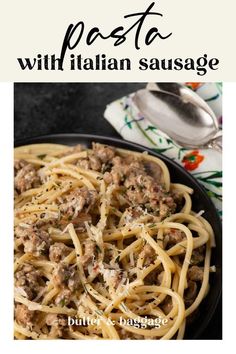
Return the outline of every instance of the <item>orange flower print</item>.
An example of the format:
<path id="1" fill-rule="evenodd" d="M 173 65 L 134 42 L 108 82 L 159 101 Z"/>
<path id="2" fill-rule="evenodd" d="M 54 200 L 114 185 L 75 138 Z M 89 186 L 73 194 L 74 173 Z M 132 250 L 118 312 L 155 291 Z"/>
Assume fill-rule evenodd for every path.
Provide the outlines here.
<path id="1" fill-rule="evenodd" d="M 184 164 L 184 168 L 189 171 L 191 171 L 195 170 L 204 159 L 204 156 L 199 154 L 199 151 L 197 150 L 195 150 L 187 154 L 183 157 L 182 162 Z"/>
<path id="2" fill-rule="evenodd" d="M 200 82 L 186 82 L 185 84 L 190 88 L 195 91 L 196 90 L 203 84 Z"/>

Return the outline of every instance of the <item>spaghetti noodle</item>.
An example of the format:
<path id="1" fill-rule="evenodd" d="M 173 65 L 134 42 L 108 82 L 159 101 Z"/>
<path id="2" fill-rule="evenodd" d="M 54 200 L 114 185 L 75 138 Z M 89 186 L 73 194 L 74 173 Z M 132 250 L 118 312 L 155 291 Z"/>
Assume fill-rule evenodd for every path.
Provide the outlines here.
<path id="1" fill-rule="evenodd" d="M 209 290 L 209 280 L 211 249 L 214 244 L 214 236 L 211 226 L 201 215 L 193 212 L 191 199 L 192 189 L 184 185 L 171 183 L 169 172 L 163 161 L 146 153 L 139 153 L 94 143 L 91 149 L 52 144 L 38 144 L 19 147 L 15 150 L 15 339 L 183 339 L 188 319 L 197 309 Z M 83 326 L 76 323 L 83 318 Z"/>

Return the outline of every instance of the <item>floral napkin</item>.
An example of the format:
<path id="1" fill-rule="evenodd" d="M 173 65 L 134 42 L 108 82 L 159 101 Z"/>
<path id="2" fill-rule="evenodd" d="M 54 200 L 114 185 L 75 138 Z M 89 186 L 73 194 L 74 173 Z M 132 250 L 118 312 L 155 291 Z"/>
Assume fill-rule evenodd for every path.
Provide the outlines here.
<path id="1" fill-rule="evenodd" d="M 104 113 L 105 118 L 117 131 L 125 140 L 135 142 L 152 149 L 157 152 L 165 155 L 174 160 L 181 165 L 195 177 L 206 189 L 208 194 L 212 199 L 221 217 L 222 214 L 222 154 L 216 150 L 210 149 L 190 149 L 184 148 L 179 145 L 168 136 L 151 123 L 148 119 L 142 116 L 133 100 L 134 92 L 129 95 L 121 98 L 109 104 Z M 222 123 L 222 83 L 185 83 L 188 87 L 192 89 L 207 102 L 215 114 L 221 127 Z"/>

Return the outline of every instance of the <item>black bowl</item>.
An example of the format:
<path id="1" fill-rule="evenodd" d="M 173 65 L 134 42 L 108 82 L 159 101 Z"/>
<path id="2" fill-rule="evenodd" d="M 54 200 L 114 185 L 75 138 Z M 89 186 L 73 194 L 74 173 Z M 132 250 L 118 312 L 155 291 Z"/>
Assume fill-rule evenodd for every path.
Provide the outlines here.
<path id="1" fill-rule="evenodd" d="M 199 309 L 199 313 L 191 324 L 186 327 L 185 339 L 200 339 L 203 332 L 209 323 L 215 311 L 221 295 L 222 283 L 222 227 L 220 219 L 214 206 L 203 187 L 198 182 L 195 178 L 179 165 L 170 159 L 151 150 L 137 144 L 113 138 L 93 135 L 79 134 L 60 134 L 58 135 L 49 135 L 23 139 L 16 142 L 14 146 L 19 146 L 38 143 L 53 143 L 69 145 L 81 144 L 90 147 L 92 142 L 94 141 L 105 144 L 109 144 L 119 148 L 123 148 L 140 152 L 147 151 L 152 155 L 157 156 L 165 162 L 170 172 L 171 180 L 172 182 L 185 184 L 194 190 L 194 193 L 192 197 L 193 209 L 196 212 L 203 210 L 205 211 L 204 216 L 212 226 L 215 234 L 216 246 L 212 252 L 211 264 L 216 266 L 216 272 L 210 275 L 210 290 L 208 294 L 201 304 Z"/>

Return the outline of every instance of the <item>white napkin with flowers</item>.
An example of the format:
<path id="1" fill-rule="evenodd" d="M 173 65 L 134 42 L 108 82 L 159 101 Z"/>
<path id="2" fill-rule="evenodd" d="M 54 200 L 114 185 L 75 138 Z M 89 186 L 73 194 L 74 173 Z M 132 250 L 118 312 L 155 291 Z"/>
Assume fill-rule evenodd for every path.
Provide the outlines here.
<path id="1" fill-rule="evenodd" d="M 221 217 L 222 214 L 222 154 L 216 150 L 210 149 L 187 149 L 180 146 L 168 136 L 151 123 L 147 118 L 143 117 L 134 103 L 133 98 L 134 92 L 129 95 L 121 98 L 109 104 L 104 113 L 105 118 L 125 140 L 131 141 L 152 149 L 157 152 L 161 153 L 174 160 L 191 173 L 205 188 L 208 194 L 212 199 Z M 186 83 L 186 85 L 192 89 L 204 99 L 209 105 L 216 115 L 221 127 L 222 119 L 222 83 Z"/>

